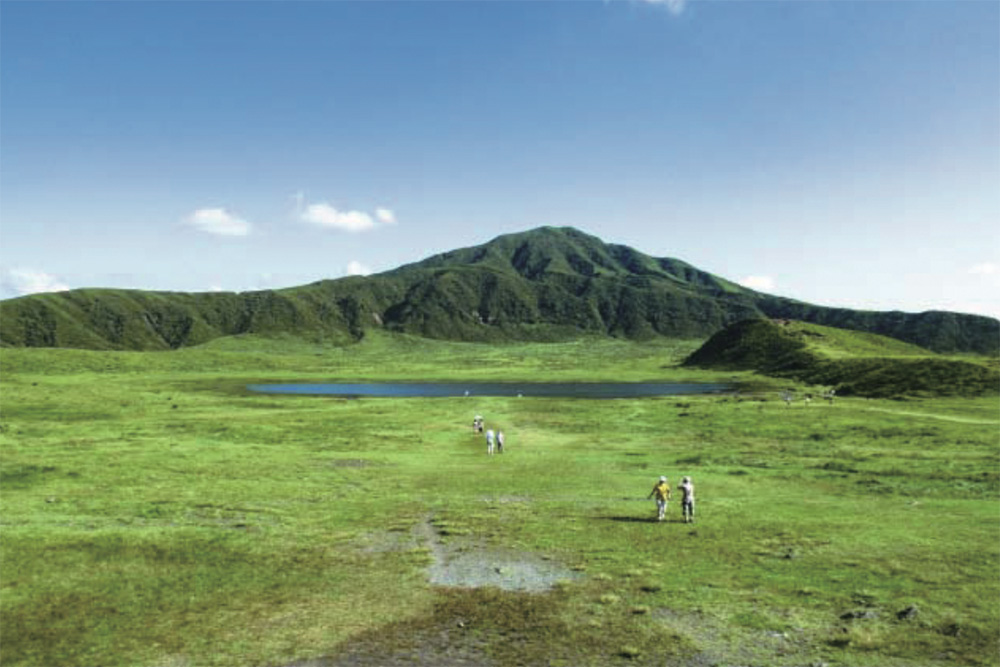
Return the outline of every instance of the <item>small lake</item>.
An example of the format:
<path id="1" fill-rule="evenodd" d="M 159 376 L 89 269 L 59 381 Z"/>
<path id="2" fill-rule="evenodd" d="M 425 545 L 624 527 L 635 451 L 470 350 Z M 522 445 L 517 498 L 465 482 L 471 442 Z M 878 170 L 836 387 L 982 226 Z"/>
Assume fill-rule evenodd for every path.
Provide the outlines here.
<path id="1" fill-rule="evenodd" d="M 423 382 L 403 383 L 381 382 L 377 383 L 330 383 L 256 384 L 246 386 L 250 391 L 271 394 L 318 395 L 348 397 L 456 397 L 470 396 L 491 397 L 545 397 L 607 399 L 708 394 L 728 392 L 735 389 L 734 385 L 718 383 L 667 383 L 647 382 L 625 383 L 502 383 L 480 382 Z"/>

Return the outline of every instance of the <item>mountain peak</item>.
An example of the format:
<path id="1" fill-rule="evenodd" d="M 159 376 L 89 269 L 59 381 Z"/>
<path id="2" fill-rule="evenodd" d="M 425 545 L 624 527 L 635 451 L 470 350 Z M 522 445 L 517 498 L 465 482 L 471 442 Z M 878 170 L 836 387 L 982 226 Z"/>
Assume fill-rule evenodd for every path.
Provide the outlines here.
<path id="1" fill-rule="evenodd" d="M 749 290 L 677 259 L 653 257 L 625 245 L 609 244 L 574 227 L 547 226 L 499 236 L 481 245 L 453 250 L 376 275 L 323 281 L 290 289 L 236 294 L 183 294 L 122 290 L 77 290 L 0 302 L 0 345 L 108 349 L 163 349 L 194 345 L 219 337 L 243 333 L 313 335 L 356 340 L 373 328 L 455 340 L 567 339 L 585 334 L 637 338 L 655 337 L 705 338 L 734 322 L 750 318 L 785 318 L 882 334 L 938 351 L 971 351 L 997 354 L 1000 323 L 995 319 L 951 313 L 883 313 L 826 308 Z"/>
<path id="2" fill-rule="evenodd" d="M 606 243 L 599 238 L 572 227 L 543 226 L 525 231 L 501 235 L 483 244 L 454 250 L 402 267 L 396 271 L 448 268 L 461 265 L 492 269 L 503 272 L 511 271 L 528 280 L 538 281 L 554 275 L 590 279 L 600 278 L 621 280 L 662 279 L 679 286 L 736 294 L 750 291 L 714 275 L 699 270 L 680 260 L 669 258 L 654 258 L 628 246 Z"/>

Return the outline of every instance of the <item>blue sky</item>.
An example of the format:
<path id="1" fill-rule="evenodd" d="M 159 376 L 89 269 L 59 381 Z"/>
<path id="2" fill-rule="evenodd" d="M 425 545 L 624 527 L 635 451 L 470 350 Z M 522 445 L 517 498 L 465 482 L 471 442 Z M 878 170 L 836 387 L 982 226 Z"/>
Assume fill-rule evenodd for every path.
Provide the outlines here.
<path id="1" fill-rule="evenodd" d="M 733 0 L 486 2 L 400 0 L 380 2 L 4 2 L 0 17 L 0 298 L 38 291 L 94 286 L 186 291 L 270 289 L 388 268 L 540 225 L 568 225 L 659 257 L 674 257 L 757 289 L 826 305 L 913 311 L 944 309 L 1000 315 L 1000 4 L 994 0 L 772 1 Z"/>

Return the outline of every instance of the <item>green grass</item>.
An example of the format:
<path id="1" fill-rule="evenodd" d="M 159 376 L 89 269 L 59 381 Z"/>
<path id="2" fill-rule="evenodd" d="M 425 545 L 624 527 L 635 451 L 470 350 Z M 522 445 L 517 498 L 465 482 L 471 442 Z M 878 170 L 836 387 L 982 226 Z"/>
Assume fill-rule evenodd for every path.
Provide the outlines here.
<path id="1" fill-rule="evenodd" d="M 870 333 L 794 321 L 781 327 L 787 332 L 808 343 L 811 349 L 827 358 L 862 357 L 928 357 L 928 350 L 897 339 Z"/>
<path id="2" fill-rule="evenodd" d="M 685 360 L 687 366 L 720 369 L 753 370 L 777 378 L 786 378 L 828 389 L 835 389 L 838 394 L 878 398 L 957 396 L 994 396 L 1000 393 L 1000 375 L 995 357 L 971 355 L 942 355 L 892 338 L 795 321 L 744 320 L 728 327 L 714 336 Z"/>
<path id="3" fill-rule="evenodd" d="M 751 380 L 749 373 L 717 373 L 678 366 L 699 341 L 640 343 L 599 339 L 553 344 L 481 345 L 370 335 L 354 346 L 249 337 L 220 339 L 196 348 L 150 353 L 4 349 L 0 354 L 0 634 L 0 665 L 135 665 L 151 667 L 281 665 L 323 656 L 485 655 L 496 664 L 631 664 L 712 664 L 924 666 L 1000 664 L 1000 453 L 997 397 L 897 401 L 857 399 L 786 407 L 772 387 L 744 395 L 607 401 L 499 398 L 353 400 L 248 394 L 245 383 L 266 380 L 410 379 L 613 380 Z M 432 556 L 410 531 L 429 520 L 450 544 L 522 550 L 561 562 L 579 575 L 545 594 L 430 588 L 424 572 Z M 649 522 L 656 509 L 646 496 L 658 475 L 695 477 L 699 521 L 684 525 L 675 501 L 666 524 Z M 490 459 L 469 426 L 476 412 L 508 433 L 507 454 Z M 896 614 L 913 605 L 918 614 L 902 621 Z"/>

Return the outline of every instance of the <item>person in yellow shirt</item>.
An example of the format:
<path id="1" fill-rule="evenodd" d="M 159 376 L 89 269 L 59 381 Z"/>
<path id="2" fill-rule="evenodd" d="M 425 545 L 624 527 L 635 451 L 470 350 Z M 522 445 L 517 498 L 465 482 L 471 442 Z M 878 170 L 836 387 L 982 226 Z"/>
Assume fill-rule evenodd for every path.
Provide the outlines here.
<path id="1" fill-rule="evenodd" d="M 646 498 L 655 497 L 658 513 L 658 521 L 664 521 L 667 507 L 667 501 L 671 499 L 671 491 L 666 476 L 661 476 L 651 492 Z"/>

